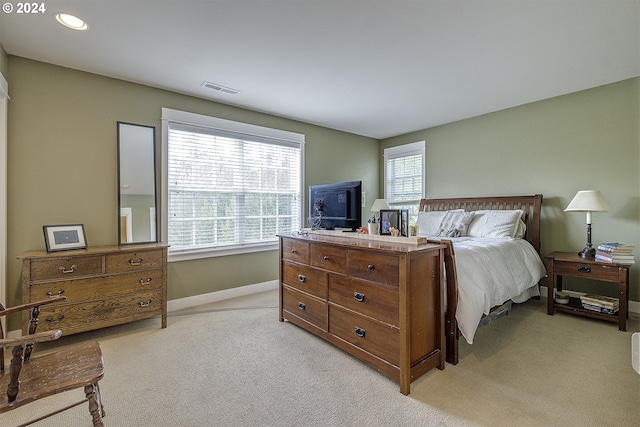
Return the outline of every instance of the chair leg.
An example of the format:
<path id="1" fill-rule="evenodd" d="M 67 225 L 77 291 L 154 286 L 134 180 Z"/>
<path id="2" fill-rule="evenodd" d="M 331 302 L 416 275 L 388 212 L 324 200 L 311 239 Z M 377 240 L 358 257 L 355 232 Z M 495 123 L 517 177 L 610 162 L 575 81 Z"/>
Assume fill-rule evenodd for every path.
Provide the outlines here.
<path id="1" fill-rule="evenodd" d="M 89 402 L 89 410 L 92 417 L 92 422 L 94 427 L 103 427 L 104 425 L 102 419 L 104 415 L 103 409 L 99 392 L 98 384 L 97 383 L 93 384 L 85 385 L 84 389 L 86 397 Z"/>

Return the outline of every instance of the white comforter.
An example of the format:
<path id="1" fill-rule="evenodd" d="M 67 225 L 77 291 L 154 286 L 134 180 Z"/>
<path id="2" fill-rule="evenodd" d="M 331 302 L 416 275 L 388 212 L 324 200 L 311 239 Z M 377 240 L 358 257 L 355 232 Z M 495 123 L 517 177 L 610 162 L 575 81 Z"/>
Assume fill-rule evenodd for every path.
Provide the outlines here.
<path id="1" fill-rule="evenodd" d="M 545 267 L 540 257 L 531 244 L 523 239 L 471 238 L 464 237 L 449 239 L 453 242 L 458 276 L 458 306 L 456 314 L 459 329 L 469 344 L 472 344 L 475 333 L 483 314 L 489 314 L 491 308 L 504 303 L 511 299 L 517 302 L 523 302 L 532 296 L 539 295 L 537 284 L 540 279 L 546 275 Z"/>

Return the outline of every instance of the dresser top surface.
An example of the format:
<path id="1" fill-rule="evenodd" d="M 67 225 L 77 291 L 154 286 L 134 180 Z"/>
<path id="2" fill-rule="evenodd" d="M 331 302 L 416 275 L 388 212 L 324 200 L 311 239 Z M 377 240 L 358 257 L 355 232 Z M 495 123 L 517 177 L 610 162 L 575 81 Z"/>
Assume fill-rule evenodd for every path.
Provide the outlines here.
<path id="1" fill-rule="evenodd" d="M 306 242 L 323 243 L 333 244 L 352 248 L 365 249 L 373 249 L 383 251 L 388 251 L 406 253 L 428 250 L 440 249 L 446 246 L 440 243 L 432 243 L 416 244 L 409 241 L 402 243 L 394 241 L 385 242 L 384 240 L 368 240 L 351 236 L 347 233 L 343 236 L 308 233 L 309 234 L 302 233 L 300 234 L 280 235 L 279 237 L 293 239 Z"/>
<path id="2" fill-rule="evenodd" d="M 123 245 L 121 246 L 115 245 L 89 247 L 85 249 L 69 250 L 63 251 L 47 252 L 43 250 L 38 250 L 26 251 L 16 257 L 19 259 L 42 258 L 70 257 L 74 256 L 95 255 L 99 255 L 107 253 L 132 252 L 142 251 L 166 248 L 169 246 L 164 243 L 152 243 L 148 244 Z"/>

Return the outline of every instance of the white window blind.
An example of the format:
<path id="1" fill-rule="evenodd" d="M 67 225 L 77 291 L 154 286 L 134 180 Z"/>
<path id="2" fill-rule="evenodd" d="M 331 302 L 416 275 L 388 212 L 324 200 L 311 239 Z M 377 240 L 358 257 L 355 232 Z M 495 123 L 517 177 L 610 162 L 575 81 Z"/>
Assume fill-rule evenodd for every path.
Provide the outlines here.
<path id="1" fill-rule="evenodd" d="M 391 209 L 409 209 L 409 213 L 411 218 L 410 223 L 415 223 L 419 206 L 420 199 L 424 197 L 425 193 L 425 141 L 415 142 L 417 143 L 406 144 L 401 146 L 391 147 L 384 150 L 385 172 L 385 198 Z"/>
<path id="2" fill-rule="evenodd" d="M 168 121 L 167 129 L 167 235 L 171 253 L 219 250 L 267 245 L 277 242 L 277 234 L 294 232 L 301 228 L 301 187 L 302 146 L 300 142 L 203 126 Z"/>

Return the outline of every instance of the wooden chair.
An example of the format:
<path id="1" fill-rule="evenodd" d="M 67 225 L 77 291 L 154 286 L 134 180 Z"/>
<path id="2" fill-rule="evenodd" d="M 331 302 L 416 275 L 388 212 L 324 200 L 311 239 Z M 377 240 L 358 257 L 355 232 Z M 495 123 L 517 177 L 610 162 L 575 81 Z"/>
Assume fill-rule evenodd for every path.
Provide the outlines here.
<path id="1" fill-rule="evenodd" d="M 63 334 L 60 330 L 35 333 L 41 306 L 61 301 L 67 297 L 57 297 L 49 300 L 29 303 L 6 309 L 0 303 L 0 317 L 25 310 L 31 310 L 31 316 L 27 335 L 17 338 L 4 339 L 0 322 L 0 414 L 55 394 L 84 387 L 85 399 L 45 415 L 21 425 L 25 426 L 49 417 L 88 401 L 94 427 L 102 427 L 105 413 L 101 401 L 98 382 L 103 378 L 104 372 L 102 353 L 98 342 L 89 342 L 67 348 L 38 357 L 31 358 L 33 344 L 57 339 Z M 9 372 L 5 372 L 4 348 L 13 347 Z"/>

